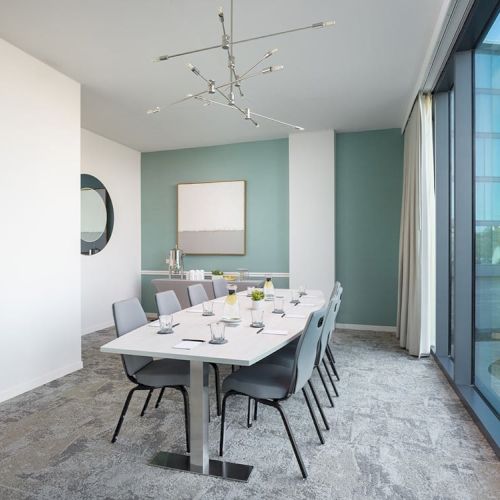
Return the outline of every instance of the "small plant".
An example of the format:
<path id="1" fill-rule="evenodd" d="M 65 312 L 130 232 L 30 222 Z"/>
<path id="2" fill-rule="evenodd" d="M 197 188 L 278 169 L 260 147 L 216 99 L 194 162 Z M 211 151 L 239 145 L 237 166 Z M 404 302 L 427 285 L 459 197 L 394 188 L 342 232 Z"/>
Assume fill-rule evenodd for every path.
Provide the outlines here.
<path id="1" fill-rule="evenodd" d="M 214 276 L 223 276 L 223 271 L 219 270 L 214 270 L 210 273 Z"/>
<path id="2" fill-rule="evenodd" d="M 260 301 L 264 299 L 264 292 L 261 290 L 256 289 L 252 291 L 251 296 L 252 300 L 255 301 Z"/>

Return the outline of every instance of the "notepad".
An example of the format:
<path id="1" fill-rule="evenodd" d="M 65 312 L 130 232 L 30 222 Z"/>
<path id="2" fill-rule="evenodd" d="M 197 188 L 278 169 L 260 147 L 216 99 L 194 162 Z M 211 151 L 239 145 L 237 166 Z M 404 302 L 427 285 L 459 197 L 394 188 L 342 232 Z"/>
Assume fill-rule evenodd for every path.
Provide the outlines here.
<path id="1" fill-rule="evenodd" d="M 187 341 L 182 341 L 177 344 L 173 346 L 173 348 L 178 349 L 182 349 L 189 350 L 194 348 L 203 344 L 205 342 Z"/>
<path id="2" fill-rule="evenodd" d="M 184 311 L 184 312 L 189 313 L 201 313 L 203 312 L 202 309 L 187 309 L 185 310 Z"/>
<path id="3" fill-rule="evenodd" d="M 148 323 L 148 326 L 158 328 L 159 326 L 159 320 L 158 320 Z"/>
<path id="4" fill-rule="evenodd" d="M 296 318 L 305 319 L 307 316 L 299 314 L 291 314 L 287 313 L 285 316 L 285 318 Z"/>
<path id="5" fill-rule="evenodd" d="M 309 307 L 313 307 L 321 305 L 318 303 L 305 303 L 301 302 L 296 306 Z"/>
<path id="6" fill-rule="evenodd" d="M 264 334 L 277 335 L 288 335 L 289 332 L 285 330 L 279 330 L 265 329 L 260 333 Z"/>

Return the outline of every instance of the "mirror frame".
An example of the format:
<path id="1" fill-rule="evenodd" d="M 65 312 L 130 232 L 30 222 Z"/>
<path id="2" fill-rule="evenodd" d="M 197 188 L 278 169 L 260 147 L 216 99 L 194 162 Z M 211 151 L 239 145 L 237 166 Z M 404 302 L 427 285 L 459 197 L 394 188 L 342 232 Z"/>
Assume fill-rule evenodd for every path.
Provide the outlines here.
<path id="1" fill-rule="evenodd" d="M 88 174 L 81 174 L 81 183 L 80 190 L 85 189 L 89 189 L 100 190 L 100 193 L 103 193 L 107 217 L 105 229 L 102 234 L 97 240 L 90 242 L 81 239 L 81 255 L 91 256 L 101 252 L 107 245 L 112 235 L 114 224 L 114 211 L 112 202 L 107 189 L 105 187 L 100 180 L 93 176 Z"/>

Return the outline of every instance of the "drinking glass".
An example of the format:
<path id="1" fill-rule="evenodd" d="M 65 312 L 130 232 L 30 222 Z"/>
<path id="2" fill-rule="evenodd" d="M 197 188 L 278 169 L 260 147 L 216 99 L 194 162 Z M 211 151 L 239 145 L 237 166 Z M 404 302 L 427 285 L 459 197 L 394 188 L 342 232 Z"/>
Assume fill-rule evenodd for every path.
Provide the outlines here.
<path id="1" fill-rule="evenodd" d="M 299 302 L 300 294 L 298 290 L 292 290 L 291 293 L 291 299 L 290 303 L 294 304 L 298 304 Z"/>
<path id="2" fill-rule="evenodd" d="M 263 320 L 264 310 L 262 309 L 253 309 L 252 308 L 251 313 L 252 322 L 250 326 L 255 328 L 259 328 L 264 326 Z"/>
<path id="3" fill-rule="evenodd" d="M 255 289 L 255 287 L 249 286 L 251 287 L 247 287 L 247 297 L 249 297 L 253 294 L 252 293 Z"/>
<path id="4" fill-rule="evenodd" d="M 222 344 L 228 342 L 225 338 L 225 322 L 215 322 L 210 324 L 211 339 L 209 343 L 216 344 Z"/>
<path id="5" fill-rule="evenodd" d="M 160 330 L 157 332 L 160 334 L 169 334 L 173 333 L 173 327 L 172 329 L 173 321 L 173 315 L 169 314 L 171 315 L 160 315 L 159 318 L 159 322 Z"/>
<path id="6" fill-rule="evenodd" d="M 202 304 L 203 311 L 202 315 L 205 316 L 212 316 L 214 315 L 213 310 L 213 302 L 209 301 L 207 301 Z"/>
<path id="7" fill-rule="evenodd" d="M 306 290 L 306 289 L 305 285 L 300 285 L 298 289 L 299 296 L 302 296 L 307 295 Z"/>
<path id="8" fill-rule="evenodd" d="M 275 296 L 274 299 L 274 308 L 273 313 L 279 314 L 283 314 L 284 312 L 284 297 L 282 296 Z"/>

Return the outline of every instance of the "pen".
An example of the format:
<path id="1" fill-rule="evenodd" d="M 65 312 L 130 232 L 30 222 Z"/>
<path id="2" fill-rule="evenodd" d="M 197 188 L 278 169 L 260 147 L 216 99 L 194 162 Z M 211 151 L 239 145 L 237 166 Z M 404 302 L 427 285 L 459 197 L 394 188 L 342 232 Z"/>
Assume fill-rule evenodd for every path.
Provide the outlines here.
<path id="1" fill-rule="evenodd" d="M 172 325 L 172 329 L 173 328 L 180 325 L 180 323 L 176 323 Z"/>
<path id="2" fill-rule="evenodd" d="M 262 332 L 264 328 L 260 328 L 256 333 L 258 334 Z"/>
<path id="3" fill-rule="evenodd" d="M 182 339 L 182 341 L 200 342 L 202 343 L 206 341 L 203 340 L 197 339 Z"/>
<path id="4" fill-rule="evenodd" d="M 281 316 L 281 318 L 285 317 L 286 312 L 285 314 L 284 312 Z"/>

